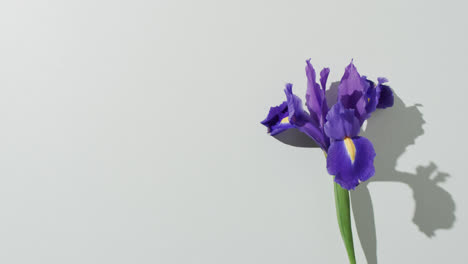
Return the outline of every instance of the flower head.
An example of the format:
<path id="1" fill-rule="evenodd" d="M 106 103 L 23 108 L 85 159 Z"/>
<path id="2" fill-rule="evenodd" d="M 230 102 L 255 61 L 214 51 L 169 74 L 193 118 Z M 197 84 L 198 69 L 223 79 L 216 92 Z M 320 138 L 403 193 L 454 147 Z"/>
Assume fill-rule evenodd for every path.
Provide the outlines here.
<path id="1" fill-rule="evenodd" d="M 387 79 L 378 77 L 378 84 L 368 80 L 366 76 L 361 76 L 352 62 L 347 66 L 338 88 L 338 101 L 330 110 L 327 104 L 326 95 L 326 85 L 330 69 L 324 68 L 320 73 L 320 85 L 317 81 L 316 71 L 308 59 L 306 63 L 307 88 L 305 104 L 309 112 L 304 110 L 301 99 L 292 92 L 292 84 L 287 83 L 285 89 L 286 101 L 279 105 L 271 108 L 266 119 L 261 122 L 272 136 L 291 128 L 296 128 L 310 137 L 327 153 L 327 169 L 330 174 L 335 176 L 335 181 L 345 189 L 354 189 L 359 183 L 368 179 L 373 176 L 375 171 L 373 163 L 376 155 L 372 144 L 368 139 L 358 136 L 363 122 L 378 108 L 385 108 L 393 105 L 393 93 L 389 86 L 385 85 Z"/>

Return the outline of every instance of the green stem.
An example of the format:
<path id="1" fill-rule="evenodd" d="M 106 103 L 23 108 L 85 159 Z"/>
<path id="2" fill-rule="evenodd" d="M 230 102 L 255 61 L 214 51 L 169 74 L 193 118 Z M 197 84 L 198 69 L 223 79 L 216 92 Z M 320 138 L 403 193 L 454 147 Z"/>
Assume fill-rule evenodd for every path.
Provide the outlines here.
<path id="1" fill-rule="evenodd" d="M 334 189 L 336 210 L 338 222 L 339 227 L 341 235 L 345 245 L 350 263 L 351 264 L 356 264 L 351 226 L 350 207 L 350 203 L 349 194 L 348 190 L 344 189 L 338 184 L 334 181 Z"/>

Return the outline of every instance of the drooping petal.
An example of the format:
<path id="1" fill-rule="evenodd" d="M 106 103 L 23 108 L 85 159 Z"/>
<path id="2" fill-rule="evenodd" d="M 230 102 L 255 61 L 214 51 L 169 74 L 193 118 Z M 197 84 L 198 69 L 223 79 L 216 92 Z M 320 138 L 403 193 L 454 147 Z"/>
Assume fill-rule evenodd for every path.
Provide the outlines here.
<path id="1" fill-rule="evenodd" d="M 274 136 L 291 128 L 294 128 L 295 126 L 291 124 L 290 123 L 287 119 L 283 119 L 282 122 L 279 123 L 272 126 L 271 128 L 270 135 L 273 136 Z"/>
<path id="2" fill-rule="evenodd" d="M 355 188 L 360 182 L 365 181 L 374 175 L 375 171 L 373 163 L 376 154 L 371 142 L 367 139 L 363 137 L 355 137 L 353 138 L 345 138 L 345 140 L 340 140 L 332 142 L 328 150 L 327 161 L 327 169 L 330 174 L 335 176 L 335 182 L 345 189 L 350 190 Z"/>
<path id="3" fill-rule="evenodd" d="M 379 108 L 385 108 L 393 106 L 394 102 L 394 98 L 393 93 L 390 87 L 384 84 L 385 83 L 389 81 L 385 78 L 378 78 L 377 92 L 379 96 L 378 99 L 378 103 L 376 107 Z"/>
<path id="4" fill-rule="evenodd" d="M 290 128 L 295 127 L 289 122 L 289 118 L 288 105 L 286 101 L 279 105 L 280 106 L 271 107 L 267 116 L 262 122 L 261 120 L 261 124 L 265 125 L 268 129 L 268 133 L 269 133 L 273 136 L 282 132 Z"/>
<path id="5" fill-rule="evenodd" d="M 311 116 L 322 128 L 325 121 L 325 117 L 326 113 L 323 112 L 324 108 L 323 107 L 324 101 L 326 105 L 326 103 L 324 90 L 321 89 L 319 84 L 316 81 L 316 74 L 315 70 L 311 64 L 310 59 L 306 61 L 307 90 L 306 93 L 306 104 L 309 110 Z"/>
<path id="6" fill-rule="evenodd" d="M 289 115 L 289 122 L 296 127 L 302 132 L 306 134 L 314 140 L 322 149 L 327 150 L 329 143 L 328 138 L 326 138 L 323 132 L 320 128 L 316 121 L 306 112 L 304 110 L 302 106 L 302 102 L 300 98 L 293 94 L 292 89 L 292 84 L 287 84 L 285 89 L 285 93 L 287 98 L 288 109 Z"/>
<path id="7" fill-rule="evenodd" d="M 297 126 L 301 126 L 305 124 L 305 123 L 312 122 L 315 124 L 314 122 L 308 113 L 304 111 L 302 104 L 302 100 L 292 92 L 292 84 L 288 83 L 284 91 L 287 99 L 288 110 L 289 114 L 289 121 L 293 124 Z"/>
<path id="8" fill-rule="evenodd" d="M 359 176 L 358 178 L 360 182 L 366 181 L 370 178 L 375 174 L 374 159 L 376 155 L 373 145 L 370 140 L 364 137 L 356 137 L 352 139 L 356 148 L 356 156 L 355 160 L 354 165 L 355 172 L 357 172 Z"/>
<path id="9" fill-rule="evenodd" d="M 285 101 L 281 104 L 277 106 L 271 107 L 267 116 L 261 123 L 262 124 L 268 127 L 270 127 L 278 122 L 282 117 L 287 116 L 288 116 L 288 106 L 286 101 Z"/>
<path id="10" fill-rule="evenodd" d="M 326 117 L 327 121 L 324 126 L 324 130 L 326 135 L 331 138 L 337 140 L 342 140 L 347 137 L 353 137 L 357 136 L 360 130 L 360 124 L 354 113 L 355 109 L 345 109 L 341 102 L 337 102 L 329 111 Z"/>

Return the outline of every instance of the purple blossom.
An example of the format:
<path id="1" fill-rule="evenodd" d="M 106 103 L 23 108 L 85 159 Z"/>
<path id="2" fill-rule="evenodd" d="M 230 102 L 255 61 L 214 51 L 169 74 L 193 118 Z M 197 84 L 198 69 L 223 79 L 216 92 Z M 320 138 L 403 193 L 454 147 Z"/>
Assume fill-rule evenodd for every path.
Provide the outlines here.
<path id="1" fill-rule="evenodd" d="M 261 123 L 267 127 L 270 134 L 275 135 L 291 128 L 296 128 L 310 137 L 327 153 L 327 169 L 330 174 L 335 176 L 335 181 L 346 189 L 354 189 L 359 183 L 368 179 L 374 175 L 375 171 L 373 163 L 376 154 L 371 142 L 366 138 L 358 136 L 363 122 L 378 108 L 385 108 L 393 106 L 393 91 L 385 84 L 389 81 L 384 78 L 378 78 L 378 85 L 359 74 L 352 61 L 346 68 L 338 88 L 338 101 L 330 110 L 326 100 L 326 85 L 330 69 L 324 68 L 320 73 L 320 86 L 317 82 L 316 72 L 308 59 L 306 63 L 307 89 L 305 104 L 309 112 L 304 110 L 301 99 L 292 92 L 292 84 L 287 83 L 285 88 L 286 100 L 281 104 L 271 108 L 266 118 Z"/>

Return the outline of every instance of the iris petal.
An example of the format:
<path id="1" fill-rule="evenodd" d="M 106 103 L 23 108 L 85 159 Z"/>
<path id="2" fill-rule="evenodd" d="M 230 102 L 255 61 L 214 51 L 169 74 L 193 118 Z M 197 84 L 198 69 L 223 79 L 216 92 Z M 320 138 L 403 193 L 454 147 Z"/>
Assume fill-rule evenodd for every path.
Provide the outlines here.
<path id="1" fill-rule="evenodd" d="M 297 126 L 301 126 L 309 122 L 313 122 L 312 118 L 310 116 L 307 112 L 304 111 L 302 104 L 302 100 L 292 92 L 292 84 L 288 83 L 284 91 L 287 99 L 287 104 L 289 115 L 289 119 L 290 123 L 295 125 Z"/>
<path id="2" fill-rule="evenodd" d="M 268 129 L 268 132 L 273 136 L 282 132 L 290 128 L 291 128 L 295 127 L 289 123 L 291 122 L 284 122 L 284 119 L 288 117 L 289 115 L 288 108 L 288 104 L 286 101 L 281 104 L 277 106 L 271 107 L 267 116 L 262 122 L 261 120 L 261 124 L 265 125 Z"/>
<path id="3" fill-rule="evenodd" d="M 276 124 L 273 126 L 272 127 L 269 133 L 270 133 L 271 136 L 274 136 L 291 128 L 294 128 L 295 126 L 289 123 L 289 122 L 287 123 L 282 123 Z"/>
<path id="4" fill-rule="evenodd" d="M 322 113 L 323 121 L 324 123 L 326 119 L 325 118 L 329 110 L 329 107 L 327 102 L 326 93 L 326 86 L 328 77 L 330 70 L 329 68 L 324 68 L 320 73 L 320 81 L 323 92 L 322 103 Z M 322 126 L 324 125 L 323 123 Z"/>
<path id="5" fill-rule="evenodd" d="M 285 92 L 287 99 L 288 108 L 289 114 L 289 122 L 296 127 L 302 132 L 306 134 L 314 140 L 322 149 L 326 150 L 328 147 L 328 139 L 324 136 L 323 132 L 319 127 L 316 121 L 306 112 L 304 110 L 302 106 L 302 102 L 300 98 L 293 94 L 292 89 L 292 84 L 287 84 L 286 87 Z"/>
<path id="6" fill-rule="evenodd" d="M 268 127 L 270 127 L 275 124 L 278 123 L 283 117 L 288 115 L 288 106 L 286 101 L 285 101 L 281 104 L 277 106 L 271 107 L 267 116 L 261 123 L 262 124 Z"/>
<path id="7" fill-rule="evenodd" d="M 325 121 L 325 117 L 327 108 L 328 107 L 324 108 L 324 104 L 326 104 L 325 91 L 321 89 L 319 85 L 316 80 L 316 72 L 309 60 L 306 61 L 307 90 L 306 93 L 306 104 L 310 112 L 311 117 L 322 127 Z M 326 81 L 325 74 L 324 72 L 324 77 L 321 73 L 321 80 Z"/>
<path id="8" fill-rule="evenodd" d="M 338 87 L 338 100 L 343 104 L 345 108 L 356 108 L 356 105 L 359 100 L 365 93 L 363 84 L 362 79 L 352 61 L 345 69 L 345 72 L 342 78 Z"/>
<path id="9" fill-rule="evenodd" d="M 355 67 L 352 62 L 347 67 L 338 88 L 338 99 L 346 107 L 344 108 L 355 109 L 355 114 L 361 124 L 370 117 L 372 112 L 373 112 L 378 108 L 384 108 L 393 105 L 393 95 L 389 87 L 382 84 L 382 83 L 388 81 L 384 78 L 379 78 L 379 83 L 377 86 L 365 76 L 361 76 L 357 71 L 356 67 Z M 382 97 L 380 100 L 381 94 L 382 92 Z"/>
<path id="10" fill-rule="evenodd" d="M 373 82 L 369 80 L 365 80 L 367 81 L 369 86 L 368 87 L 366 94 L 366 98 L 367 102 L 365 109 L 366 115 L 366 119 L 370 117 L 370 114 L 376 110 L 376 108 L 378 101 L 379 94 Z"/>
<path id="11" fill-rule="evenodd" d="M 329 139 L 325 137 L 322 131 L 311 123 L 306 123 L 302 126 L 298 127 L 299 131 L 303 132 L 304 133 L 313 139 L 323 150 L 327 151 L 329 143 Z"/>
<path id="12" fill-rule="evenodd" d="M 385 83 L 389 81 L 385 78 L 378 78 L 377 92 L 379 96 L 378 97 L 378 101 L 377 108 L 385 108 L 393 106 L 394 102 L 394 98 L 393 93 L 390 87 L 384 84 Z"/>
<path id="13" fill-rule="evenodd" d="M 327 122 L 325 123 L 324 130 L 327 136 L 333 139 L 338 140 L 342 140 L 346 137 L 353 137 L 357 136 L 360 130 L 360 124 L 354 113 L 355 109 L 345 109 L 341 102 L 337 102 L 329 111 L 326 118 Z"/>
<path id="14" fill-rule="evenodd" d="M 354 167 L 355 171 L 358 175 L 359 182 L 362 182 L 367 180 L 372 177 L 375 173 L 374 163 L 374 159 L 376 155 L 373 145 L 367 138 L 363 137 L 357 137 L 352 139 L 356 148 L 356 158 L 354 163 Z"/>
<path id="15" fill-rule="evenodd" d="M 320 81 L 322 88 L 323 91 L 327 90 L 326 89 L 326 85 L 329 73 L 330 73 L 330 69 L 328 68 L 323 68 L 321 72 L 320 73 Z"/>
<path id="16" fill-rule="evenodd" d="M 371 142 L 367 139 L 363 137 L 355 137 L 351 139 L 352 141 L 352 145 L 355 149 L 355 158 L 353 162 L 350 153 L 353 153 L 348 150 L 350 144 L 346 144 L 344 140 L 333 141 L 329 148 L 327 158 L 327 169 L 330 175 L 335 175 L 335 181 L 342 187 L 347 190 L 354 189 L 361 182 L 367 180 L 374 175 L 375 171 L 373 163 L 376 154 Z"/>

